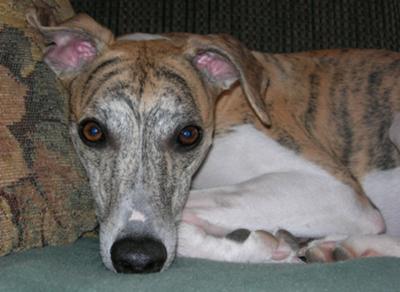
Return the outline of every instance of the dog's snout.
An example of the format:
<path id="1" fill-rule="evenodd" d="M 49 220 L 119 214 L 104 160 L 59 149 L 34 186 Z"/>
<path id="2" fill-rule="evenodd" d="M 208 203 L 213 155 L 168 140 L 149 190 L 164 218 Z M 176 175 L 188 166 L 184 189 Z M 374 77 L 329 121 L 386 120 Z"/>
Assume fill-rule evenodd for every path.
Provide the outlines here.
<path id="1" fill-rule="evenodd" d="M 167 252 L 164 244 L 157 240 L 148 237 L 142 238 L 128 238 L 130 237 L 118 240 L 112 245 L 111 252 L 111 257 L 113 265 L 117 272 L 122 273 L 147 273 L 158 272 L 162 269 L 167 257 Z"/>

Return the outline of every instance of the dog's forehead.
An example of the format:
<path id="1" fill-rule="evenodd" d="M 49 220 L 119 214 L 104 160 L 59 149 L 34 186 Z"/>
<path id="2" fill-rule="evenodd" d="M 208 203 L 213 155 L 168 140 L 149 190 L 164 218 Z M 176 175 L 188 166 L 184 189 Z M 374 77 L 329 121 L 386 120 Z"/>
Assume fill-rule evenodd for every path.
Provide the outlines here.
<path id="1" fill-rule="evenodd" d="M 129 74 L 125 77 L 135 91 L 132 95 L 132 98 L 140 100 L 145 104 L 150 104 L 155 102 L 160 103 L 160 98 L 167 99 L 177 99 L 184 103 L 193 99 L 193 91 L 196 81 L 192 73 L 191 67 L 181 52 L 181 48 L 175 45 L 167 39 L 157 39 L 149 41 L 117 41 L 115 45 L 111 48 L 110 55 L 115 55 L 114 50 L 118 54 L 123 61 L 121 61 L 120 68 L 128 67 Z"/>
<path id="2" fill-rule="evenodd" d="M 175 42 L 169 39 L 165 38 L 156 38 L 158 39 L 146 40 L 134 40 L 124 39 L 118 40 L 109 47 L 108 53 L 113 52 L 123 53 L 125 57 L 134 60 L 145 60 L 150 63 L 166 61 L 169 57 L 174 56 L 174 59 L 179 59 L 178 56 L 182 54 L 184 45 L 182 42 Z"/>
<path id="3" fill-rule="evenodd" d="M 84 85 L 80 98 L 88 101 L 84 102 L 74 102 L 74 104 L 85 104 L 92 107 L 107 102 L 107 100 L 120 98 L 127 99 L 136 106 L 140 105 L 143 111 L 151 110 L 156 104 L 164 109 L 168 107 L 172 110 L 183 112 L 191 107 L 198 107 L 202 113 L 207 113 L 207 95 L 197 74 L 189 62 L 182 53 L 182 49 L 168 40 L 161 39 L 149 41 L 118 41 L 107 50 L 92 66 L 88 72 L 87 76 L 83 76 L 82 81 Z M 85 109 L 78 109 L 74 111 L 77 117 L 85 114 Z"/>

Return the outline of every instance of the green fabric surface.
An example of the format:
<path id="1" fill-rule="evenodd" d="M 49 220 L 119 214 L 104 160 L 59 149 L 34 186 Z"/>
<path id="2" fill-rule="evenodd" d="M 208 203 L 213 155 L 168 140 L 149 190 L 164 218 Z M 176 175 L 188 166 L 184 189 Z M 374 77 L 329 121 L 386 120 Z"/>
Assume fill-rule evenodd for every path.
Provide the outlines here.
<path id="1" fill-rule="evenodd" d="M 253 291 L 386 291 L 400 291 L 400 259 L 388 258 L 369 258 L 331 264 L 314 264 L 304 265 L 276 264 L 256 265 L 234 264 L 179 258 L 174 263 L 166 272 L 156 274 L 138 275 L 115 274 L 105 269 L 101 261 L 98 251 L 98 239 L 86 238 L 78 240 L 74 245 L 30 250 L 26 252 L 13 254 L 0 258 L 0 291 L 119 291 Z"/>

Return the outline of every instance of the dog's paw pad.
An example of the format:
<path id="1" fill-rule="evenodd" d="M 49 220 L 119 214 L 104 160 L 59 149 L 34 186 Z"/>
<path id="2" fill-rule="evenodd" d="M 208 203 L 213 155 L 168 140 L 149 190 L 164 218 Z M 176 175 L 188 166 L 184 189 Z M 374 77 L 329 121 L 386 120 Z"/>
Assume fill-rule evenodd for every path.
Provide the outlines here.
<path id="1" fill-rule="evenodd" d="M 226 235 L 226 238 L 236 242 L 241 243 L 245 242 L 247 240 L 251 233 L 248 229 L 237 229 Z"/>

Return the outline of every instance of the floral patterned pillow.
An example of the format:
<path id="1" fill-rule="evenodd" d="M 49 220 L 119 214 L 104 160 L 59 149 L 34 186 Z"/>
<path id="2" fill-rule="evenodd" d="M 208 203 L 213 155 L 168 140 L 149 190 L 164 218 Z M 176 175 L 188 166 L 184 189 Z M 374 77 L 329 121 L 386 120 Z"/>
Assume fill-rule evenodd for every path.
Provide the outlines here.
<path id="1" fill-rule="evenodd" d="M 27 25 L 24 14 L 33 4 L 34 0 L 0 0 L 0 255 L 19 250 L 42 246 L 70 243 L 87 231 L 92 230 L 96 224 L 93 202 L 85 175 L 71 144 L 68 133 L 68 100 L 54 74 L 41 60 L 41 40 L 34 30 Z M 53 11 L 57 20 L 63 20 L 73 15 L 73 10 L 67 0 L 41 0 L 40 3 L 46 3 Z"/>

